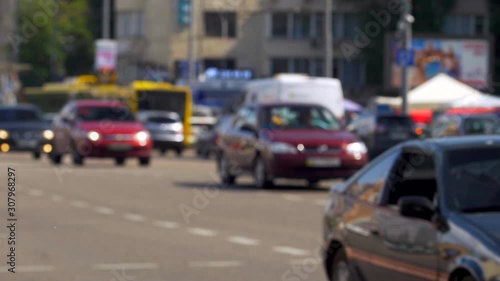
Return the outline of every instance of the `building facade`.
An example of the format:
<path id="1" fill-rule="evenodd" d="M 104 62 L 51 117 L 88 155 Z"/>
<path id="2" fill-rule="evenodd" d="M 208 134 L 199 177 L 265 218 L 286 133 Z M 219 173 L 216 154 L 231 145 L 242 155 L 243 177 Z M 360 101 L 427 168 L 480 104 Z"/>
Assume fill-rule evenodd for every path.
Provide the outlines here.
<path id="1" fill-rule="evenodd" d="M 192 0 L 194 7 L 194 35 L 195 55 L 202 69 L 213 67 L 232 69 L 252 69 L 256 77 L 264 77 L 281 72 L 296 72 L 319 76 L 325 75 L 324 58 L 325 51 L 324 36 L 325 0 L 212 0 L 208 1 Z M 172 78 L 178 78 L 186 74 L 185 67 L 189 52 L 189 36 L 188 27 L 179 25 L 179 0 L 121 0 L 116 2 L 116 33 L 119 44 L 119 76 L 126 81 L 137 79 L 151 72 L 162 74 L 168 72 Z M 334 57 L 333 70 L 334 76 L 340 78 L 347 93 L 367 90 L 366 79 L 367 69 L 364 61 L 356 55 L 346 57 L 345 53 L 339 48 L 344 43 L 352 43 L 358 35 L 356 27 L 363 29 L 362 11 L 366 12 L 368 0 L 334 0 L 332 29 L 334 41 L 332 48 Z M 443 27 L 443 34 L 467 36 L 487 32 L 488 20 L 487 0 L 470 1 L 466 0 L 457 0 L 453 10 L 447 18 Z M 394 0 L 378 0 L 383 4 Z"/>

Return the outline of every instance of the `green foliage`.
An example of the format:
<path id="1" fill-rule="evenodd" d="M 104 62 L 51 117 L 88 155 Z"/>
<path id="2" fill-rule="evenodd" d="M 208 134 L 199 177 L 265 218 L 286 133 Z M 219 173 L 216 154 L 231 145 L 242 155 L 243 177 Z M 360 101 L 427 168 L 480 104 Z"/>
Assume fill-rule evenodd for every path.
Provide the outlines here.
<path id="1" fill-rule="evenodd" d="M 57 12 L 53 16 L 40 4 L 44 1 L 19 0 L 19 17 L 20 31 L 18 35 L 22 38 L 19 45 L 19 62 L 31 64 L 33 68 L 30 72 L 23 74 L 21 78 L 25 86 L 36 86 L 69 74 L 70 75 L 81 74 L 87 72 L 92 68 L 93 59 L 93 36 L 89 29 L 88 15 L 89 11 L 87 0 L 54 1 L 58 6 Z M 29 25 L 33 31 L 28 37 L 25 31 Z M 38 17 L 46 20 L 37 22 Z"/>

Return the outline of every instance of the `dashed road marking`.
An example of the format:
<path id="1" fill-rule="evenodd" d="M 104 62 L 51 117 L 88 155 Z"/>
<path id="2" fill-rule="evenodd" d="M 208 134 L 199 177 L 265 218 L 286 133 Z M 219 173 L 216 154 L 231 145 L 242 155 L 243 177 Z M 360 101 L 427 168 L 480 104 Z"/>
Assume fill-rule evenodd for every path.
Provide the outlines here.
<path id="1" fill-rule="evenodd" d="M 231 267 L 235 267 L 242 266 L 244 262 L 238 261 L 200 261 L 196 262 L 189 262 L 189 267 L 209 267 L 216 268 Z"/>
<path id="2" fill-rule="evenodd" d="M 30 266 L 16 266 L 16 273 L 35 273 L 46 272 L 50 272 L 54 270 L 54 266 L 44 265 L 32 265 Z M 7 270 L 11 267 L 4 266 L 1 266 L 0 269 L 0 273 L 5 273 L 10 272 Z"/>
<path id="3" fill-rule="evenodd" d="M 285 196 L 284 194 L 284 199 L 289 201 L 296 202 L 301 201 L 303 200 L 301 196 L 292 194 L 286 194 Z"/>
<path id="4" fill-rule="evenodd" d="M 51 200 L 55 202 L 62 202 L 64 200 L 63 197 L 57 194 L 53 194 L 51 197 Z"/>
<path id="5" fill-rule="evenodd" d="M 76 200 L 71 202 L 71 206 L 75 207 L 76 208 L 85 208 L 89 206 L 90 205 L 86 202 Z"/>
<path id="6" fill-rule="evenodd" d="M 116 212 L 114 210 L 108 207 L 97 207 L 96 206 L 95 211 L 101 214 L 108 215 L 112 215 Z"/>
<path id="7" fill-rule="evenodd" d="M 158 220 L 153 223 L 156 226 L 164 228 L 173 229 L 178 228 L 179 226 L 179 224 L 175 222 L 169 221 L 162 221 Z"/>
<path id="8" fill-rule="evenodd" d="M 226 241 L 230 242 L 231 243 L 239 244 L 249 246 L 255 246 L 259 244 L 259 241 L 257 240 L 245 237 L 237 236 L 230 236 Z"/>
<path id="9" fill-rule="evenodd" d="M 156 263 L 100 263 L 102 264 L 97 264 L 92 267 L 95 270 L 138 270 L 155 269 L 159 268 L 158 264 Z"/>
<path id="10" fill-rule="evenodd" d="M 41 190 L 35 189 L 29 189 L 27 192 L 28 194 L 32 196 L 39 197 L 43 195 L 43 192 Z"/>
<path id="11" fill-rule="evenodd" d="M 217 233 L 215 231 L 207 229 L 201 228 L 190 228 L 188 231 L 190 234 L 202 236 L 208 237 L 212 237 L 217 235 Z"/>
<path id="12" fill-rule="evenodd" d="M 145 217 L 141 215 L 135 214 L 124 214 L 124 216 L 123 217 L 128 220 L 132 221 L 141 222 L 139 221 L 144 221 L 145 219 Z"/>
<path id="13" fill-rule="evenodd" d="M 294 256 L 304 256 L 309 254 L 309 251 L 297 248 L 284 246 L 276 246 L 278 247 L 273 247 L 273 251 L 277 253 L 279 253 L 286 254 Z"/>

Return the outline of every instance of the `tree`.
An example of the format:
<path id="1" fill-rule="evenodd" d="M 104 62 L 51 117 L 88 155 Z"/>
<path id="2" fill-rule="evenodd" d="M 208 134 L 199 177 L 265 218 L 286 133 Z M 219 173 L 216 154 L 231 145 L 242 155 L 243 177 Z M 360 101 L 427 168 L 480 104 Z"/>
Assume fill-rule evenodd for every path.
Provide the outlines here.
<path id="1" fill-rule="evenodd" d="M 73 75 L 88 72 L 92 67 L 93 47 L 93 36 L 89 29 L 88 17 L 89 11 L 87 0 L 53 1 L 54 5 L 50 8 L 43 6 L 44 1 L 19 0 L 19 20 L 20 30 L 19 35 L 22 39 L 19 45 L 19 62 L 32 64 L 32 71 L 23 74 L 21 78 L 25 86 L 37 86 L 49 81 L 54 81 L 68 74 Z"/>

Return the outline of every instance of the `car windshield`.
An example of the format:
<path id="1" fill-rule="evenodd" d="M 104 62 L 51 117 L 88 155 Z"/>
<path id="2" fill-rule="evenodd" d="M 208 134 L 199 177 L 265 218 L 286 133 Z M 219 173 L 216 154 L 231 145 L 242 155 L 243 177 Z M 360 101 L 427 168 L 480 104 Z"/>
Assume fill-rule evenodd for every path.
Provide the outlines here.
<path id="1" fill-rule="evenodd" d="M 396 116 L 384 116 L 382 117 L 378 117 L 378 124 L 383 126 L 387 128 L 401 127 L 412 128 L 413 124 L 412 120 L 409 118 L 402 117 Z"/>
<path id="2" fill-rule="evenodd" d="M 483 134 L 488 134 L 493 133 L 498 122 L 494 118 L 486 117 L 474 117 L 472 118 L 468 118 L 464 120 L 464 133 L 468 135 Z"/>
<path id="3" fill-rule="evenodd" d="M 463 149 L 449 151 L 446 156 L 447 168 L 445 172 L 448 190 L 452 208 L 459 211 L 468 212 L 495 210 L 500 211 L 500 150 L 497 146 L 487 148 Z"/>
<path id="4" fill-rule="evenodd" d="M 130 121 L 135 121 L 135 119 L 131 112 L 125 107 L 112 107 L 96 106 L 94 107 L 90 106 L 88 107 L 80 107 L 78 110 L 77 118 L 83 121 L 121 121 L 125 122 Z"/>
<path id="5" fill-rule="evenodd" d="M 12 108 L 8 109 L 0 109 L 0 122 L 27 122 L 42 121 L 43 119 L 41 113 L 36 110 L 32 109 L 18 108 Z"/>
<path id="6" fill-rule="evenodd" d="M 263 115 L 263 120 L 264 128 L 273 129 L 307 129 L 314 128 L 328 130 L 339 130 L 340 126 L 338 121 L 332 113 L 326 109 L 321 107 L 303 106 L 275 106 L 265 108 Z"/>

